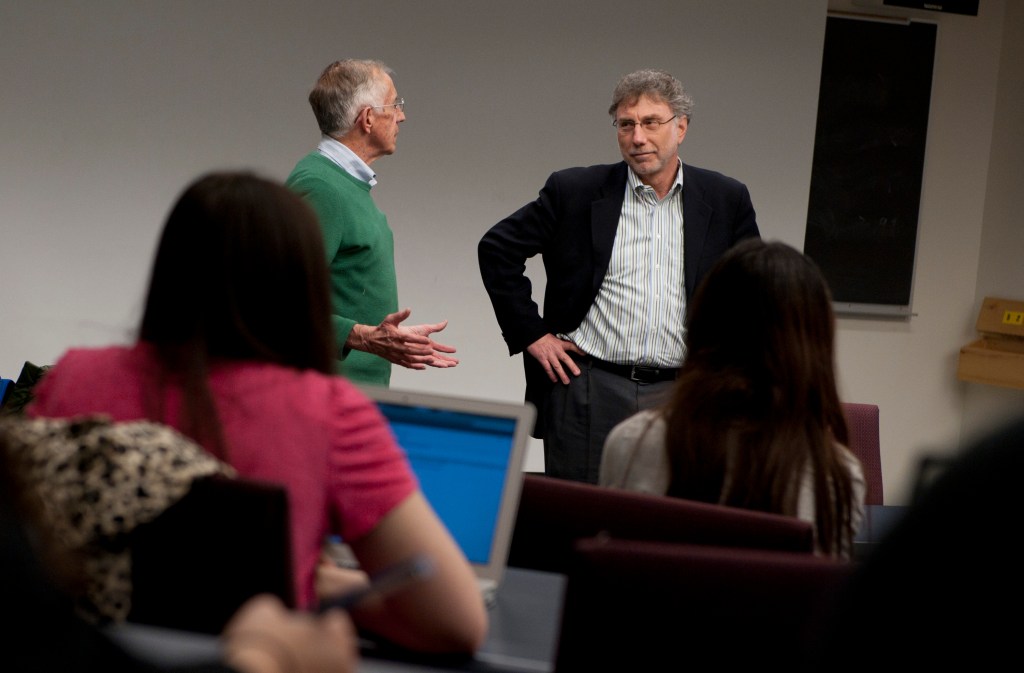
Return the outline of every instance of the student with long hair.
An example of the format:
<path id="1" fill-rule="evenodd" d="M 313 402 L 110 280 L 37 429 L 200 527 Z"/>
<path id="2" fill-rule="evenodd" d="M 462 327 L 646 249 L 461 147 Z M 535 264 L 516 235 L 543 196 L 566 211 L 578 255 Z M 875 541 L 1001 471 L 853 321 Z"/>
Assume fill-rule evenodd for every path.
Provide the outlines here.
<path id="1" fill-rule="evenodd" d="M 614 428 L 605 445 L 599 482 L 603 485 L 800 517 L 814 525 L 817 550 L 830 556 L 849 557 L 853 537 L 862 520 L 865 484 L 860 463 L 846 448 L 847 428 L 837 392 L 833 348 L 835 325 L 827 283 L 812 260 L 781 242 L 743 241 L 723 256 L 698 289 L 687 315 L 686 357 L 670 402 L 661 408 L 639 413 Z"/>
<path id="2" fill-rule="evenodd" d="M 137 344 L 130 346 L 70 350 L 39 383 L 28 415 L 51 417 L 106 414 L 116 421 L 147 419 L 173 426 L 236 469 L 241 476 L 283 483 L 288 491 L 298 606 L 314 606 L 322 543 L 328 534 L 338 534 L 350 547 L 368 575 L 420 554 L 433 560 L 433 574 L 389 595 L 368 602 L 353 613 L 357 624 L 403 646 L 424 651 L 471 651 L 482 642 L 487 626 L 486 610 L 469 564 L 423 496 L 403 454 L 375 406 L 349 382 L 334 375 L 334 342 L 330 319 L 328 279 L 320 230 L 313 210 L 282 185 L 244 173 L 221 173 L 204 176 L 186 189 L 170 212 L 158 247 Z M 347 579 L 365 583 L 364 574 Z"/>

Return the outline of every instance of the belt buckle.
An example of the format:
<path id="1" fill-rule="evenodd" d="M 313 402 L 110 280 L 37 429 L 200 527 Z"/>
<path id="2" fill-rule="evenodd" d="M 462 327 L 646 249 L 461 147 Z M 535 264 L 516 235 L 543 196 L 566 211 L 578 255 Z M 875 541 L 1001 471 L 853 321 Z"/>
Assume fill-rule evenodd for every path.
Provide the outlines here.
<path id="1" fill-rule="evenodd" d="M 656 368 L 635 365 L 630 368 L 630 380 L 639 383 L 649 383 L 655 381 L 659 370 Z"/>

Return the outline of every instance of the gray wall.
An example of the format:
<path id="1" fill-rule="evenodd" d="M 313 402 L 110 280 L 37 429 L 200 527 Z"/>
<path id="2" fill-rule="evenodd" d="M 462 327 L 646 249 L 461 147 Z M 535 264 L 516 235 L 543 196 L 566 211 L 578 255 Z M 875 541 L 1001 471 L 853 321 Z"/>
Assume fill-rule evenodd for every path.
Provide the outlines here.
<path id="1" fill-rule="evenodd" d="M 1024 107 L 1024 2 L 1007 2 L 992 133 L 993 141 L 986 183 L 986 195 L 978 265 L 976 308 L 988 296 L 1024 300 L 1024 225 L 1022 221 L 1024 202 L 1021 192 L 1021 178 L 1024 174 L 1024 134 L 1020 127 L 1021 111 Z M 962 436 L 966 442 L 987 431 L 1008 417 L 1024 414 L 1024 391 L 969 383 L 966 387 Z"/>
<path id="2" fill-rule="evenodd" d="M 977 433 L 986 432 L 1009 414 L 1024 414 L 1024 398 L 1020 391 L 957 381 L 956 370 L 960 347 L 976 338 L 974 326 L 983 296 L 991 295 L 1024 300 L 1024 265 L 1018 261 L 1023 250 L 1019 214 L 1024 211 L 1024 195 L 1019 188 L 1022 155 L 1019 109 L 1024 68 L 1020 45 L 1024 37 L 1024 17 L 1019 2 L 984 0 L 977 17 L 883 9 L 879 0 L 831 0 L 829 9 L 867 11 L 894 16 L 911 16 L 936 22 L 939 26 L 926 154 L 913 297 L 914 318 L 906 323 L 848 319 L 840 320 L 838 357 L 844 397 L 852 401 L 870 401 L 880 405 L 886 503 L 905 501 L 921 453 L 952 451 Z"/>
<path id="3" fill-rule="evenodd" d="M 185 183 L 208 169 L 246 167 L 282 179 L 318 136 L 304 96 L 323 65 L 339 57 L 378 57 L 395 68 L 397 88 L 409 103 L 397 154 L 373 164 L 381 180 L 373 194 L 395 229 L 401 303 L 420 321 L 451 320 L 443 338 L 458 347 L 462 364 L 452 371 L 395 372 L 394 386 L 509 400 L 522 399 L 520 359 L 507 357 L 476 269 L 475 244 L 488 226 L 535 196 L 549 172 L 564 167 L 619 159 L 606 108 L 616 77 L 637 67 L 663 67 L 680 77 L 697 100 L 696 114 L 681 152 L 684 160 L 735 176 L 749 185 L 764 236 L 802 245 L 827 0 L 659 0 L 624 4 L 607 0 L 493 2 L 461 0 L 349 4 L 316 0 L 282 3 L 241 1 L 45 3 L 15 0 L 0 5 L 0 259 L 6 280 L 0 295 L 0 374 L 15 377 L 23 362 L 51 363 L 67 346 L 127 341 L 136 322 L 153 248 L 166 211 Z M 1020 54 L 1000 72 L 1004 1 L 985 0 L 979 18 L 919 13 L 940 23 L 915 290 L 916 318 L 907 323 L 844 320 L 840 322 L 839 365 L 844 398 L 880 404 L 887 500 L 896 503 L 919 450 L 956 445 L 967 419 L 981 419 L 964 406 L 968 391 L 954 379 L 956 350 L 972 336 L 984 250 L 1001 249 L 1010 218 L 998 219 L 996 210 L 1020 211 L 1020 196 L 988 186 L 988 174 L 1002 171 L 1014 159 L 990 160 L 993 130 L 1016 133 L 1006 118 L 1014 102 L 996 104 L 1000 81 L 1020 77 Z M 544 278 L 533 266 L 539 293 Z"/>

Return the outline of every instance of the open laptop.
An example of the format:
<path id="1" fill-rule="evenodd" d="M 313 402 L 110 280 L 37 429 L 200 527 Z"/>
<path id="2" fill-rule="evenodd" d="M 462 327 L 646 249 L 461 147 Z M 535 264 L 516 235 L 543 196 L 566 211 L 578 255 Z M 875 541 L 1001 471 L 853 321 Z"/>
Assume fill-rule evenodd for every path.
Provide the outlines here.
<path id="1" fill-rule="evenodd" d="M 519 500 L 527 443 L 535 412 L 529 404 L 489 401 L 366 386 L 360 389 L 376 402 L 406 454 L 425 496 L 455 539 L 473 567 L 488 605 L 492 604 L 504 573 Z"/>

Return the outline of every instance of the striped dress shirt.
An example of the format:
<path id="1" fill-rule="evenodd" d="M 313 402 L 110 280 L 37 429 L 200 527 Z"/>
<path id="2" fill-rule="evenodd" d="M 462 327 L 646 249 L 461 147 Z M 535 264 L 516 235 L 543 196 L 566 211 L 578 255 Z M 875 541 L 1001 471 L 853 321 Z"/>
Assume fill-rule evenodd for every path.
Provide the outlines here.
<path id="1" fill-rule="evenodd" d="M 682 196 L 682 170 L 680 164 L 675 182 L 664 199 L 659 200 L 651 187 L 644 185 L 631 168 L 628 173 L 625 196 L 608 268 L 594 302 L 580 326 L 564 336 L 594 358 L 616 363 L 663 367 L 679 367 L 685 355 L 684 336 L 684 319 L 686 307 L 683 261 L 684 246 Z"/>

